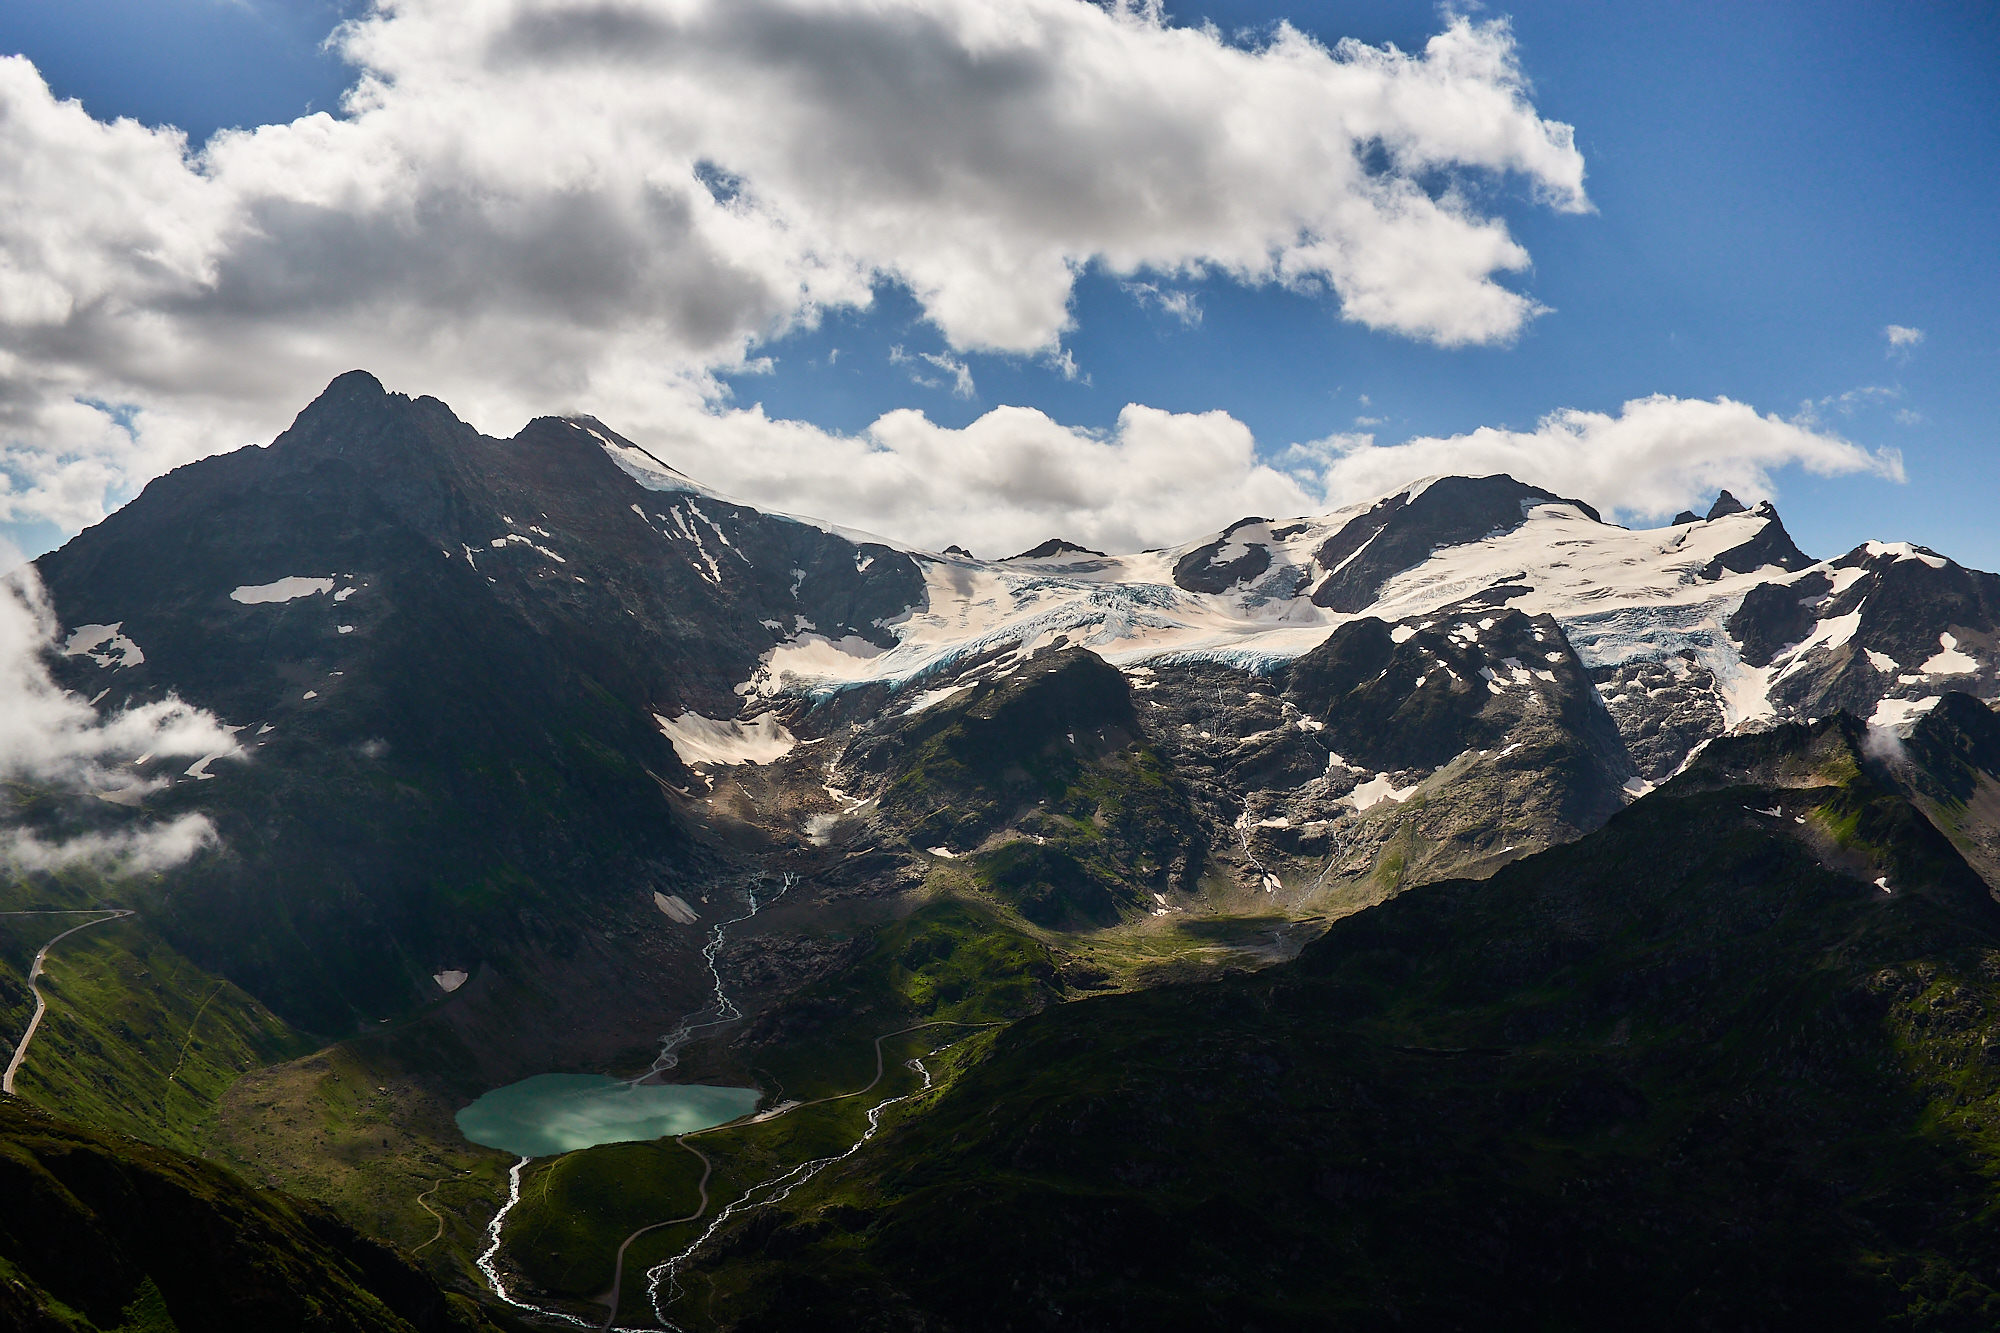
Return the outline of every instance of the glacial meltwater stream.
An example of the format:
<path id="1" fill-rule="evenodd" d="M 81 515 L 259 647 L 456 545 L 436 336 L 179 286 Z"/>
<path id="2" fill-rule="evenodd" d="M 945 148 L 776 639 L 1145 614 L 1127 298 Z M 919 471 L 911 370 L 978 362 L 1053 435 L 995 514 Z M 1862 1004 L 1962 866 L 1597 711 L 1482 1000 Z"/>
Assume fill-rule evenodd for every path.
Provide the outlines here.
<path id="1" fill-rule="evenodd" d="M 744 889 L 747 912 L 711 926 L 701 954 L 712 984 L 710 1005 L 685 1018 L 661 1040 L 661 1050 L 648 1070 L 629 1082 L 599 1075 L 551 1073 L 533 1076 L 488 1092 L 455 1115 L 460 1131 L 470 1141 L 518 1155 L 509 1173 L 509 1196 L 487 1227 L 488 1246 L 475 1262 L 498 1297 L 514 1307 L 580 1325 L 574 1316 L 528 1304 L 509 1293 L 497 1262 L 507 1217 L 519 1202 L 521 1173 L 531 1160 L 604 1144 L 676 1137 L 730 1122 L 753 1111 L 760 1095 L 757 1089 L 651 1082 L 679 1064 L 678 1052 L 696 1033 L 735 1021 L 743 1015 L 725 989 L 718 961 L 728 927 L 747 921 L 781 897 L 798 881 L 795 875 L 783 873 L 776 892 L 760 898 L 754 886 Z"/>

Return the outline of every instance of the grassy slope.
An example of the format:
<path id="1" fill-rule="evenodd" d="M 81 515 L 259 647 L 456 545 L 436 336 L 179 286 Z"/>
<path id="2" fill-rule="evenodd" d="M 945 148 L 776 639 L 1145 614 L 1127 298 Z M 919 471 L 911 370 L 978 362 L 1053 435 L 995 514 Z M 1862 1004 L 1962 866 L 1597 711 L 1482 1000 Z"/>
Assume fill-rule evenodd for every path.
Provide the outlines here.
<path id="1" fill-rule="evenodd" d="M 1245 978 L 1065 1005 L 1013 1026 L 935 1105 L 779 1207 L 724 1231 L 702 1261 L 717 1326 L 1002 1328 L 1341 1327 L 1986 1328 L 2000 1316 L 1993 1184 L 2000 1162 L 2000 910 L 1950 847 L 1906 802 L 1873 784 L 1824 725 L 1780 783 L 1699 791 L 1721 771 L 1642 801 L 1594 836 L 1510 867 L 1488 881 L 1432 884 L 1337 925 L 1297 964 Z"/>
<path id="2" fill-rule="evenodd" d="M 457 1131 L 453 1113 L 481 1090 L 453 1073 L 469 1062 L 435 1026 L 422 1025 L 342 1044 L 251 1074 L 230 1088 L 215 1137 L 217 1154 L 256 1177 L 331 1206 L 350 1224 L 406 1248 L 438 1279 L 476 1290 L 484 1285 L 473 1264 L 485 1244 L 485 1228 L 505 1195 L 509 1155 L 468 1143 Z"/>
<path id="3" fill-rule="evenodd" d="M 375 1037 L 315 1051 L 318 1041 L 294 1030 L 234 985 L 197 967 L 158 937 L 143 914 L 94 926 L 65 940 L 50 953 L 41 983 L 50 1006 L 17 1081 L 22 1098 L 73 1123 L 228 1162 L 253 1179 L 332 1206 L 347 1224 L 404 1247 L 440 1279 L 473 1290 L 482 1284 L 471 1262 L 484 1246 L 484 1228 L 505 1191 L 506 1156 L 464 1142 L 451 1115 L 468 1097 L 449 1077 L 464 1052 L 408 1049 L 411 1037 Z M 0 916 L 0 1023 L 16 1037 L 33 1009 L 26 976 L 36 948 L 83 916 Z M 0 893 L 0 907 L 44 909 L 123 901 L 115 888 L 81 871 L 13 883 Z M 419 1040 L 439 1040 L 428 1027 Z"/>
<path id="4" fill-rule="evenodd" d="M 0 1325 L 27 1330 L 178 1330 L 182 1333 L 226 1333 L 247 1328 L 351 1330 L 355 1333 L 469 1332 L 491 1327 L 464 1298 L 448 1296 L 400 1254 L 351 1230 L 322 1207 L 249 1187 L 223 1168 L 166 1150 L 65 1124 L 14 1098 L 0 1104 L 0 1262 Z"/>
<path id="5" fill-rule="evenodd" d="M 71 1121 L 131 1135 L 187 1152 L 207 1147 L 223 1092 L 246 1071 L 298 1055 L 316 1045 L 231 983 L 194 965 L 160 938 L 143 915 L 90 926 L 51 949 L 40 984 L 49 1007 L 16 1081 L 21 1096 Z M 36 949 L 86 916 L 0 916 L 0 1029 L 17 1041 L 34 1008 L 26 977 Z M 0 885 L 0 909 L 65 908 L 123 901 L 114 890 L 85 872 Z"/>
<path id="6" fill-rule="evenodd" d="M 139 918 L 126 918 L 75 935 L 52 951 L 40 983 L 50 1006 L 16 1084 L 24 1097 L 70 1120 L 118 1131 L 192 1153 L 206 1147 L 224 1091 L 247 1071 L 295 1055 L 312 1044 L 231 983 L 201 971 L 153 935 Z"/>

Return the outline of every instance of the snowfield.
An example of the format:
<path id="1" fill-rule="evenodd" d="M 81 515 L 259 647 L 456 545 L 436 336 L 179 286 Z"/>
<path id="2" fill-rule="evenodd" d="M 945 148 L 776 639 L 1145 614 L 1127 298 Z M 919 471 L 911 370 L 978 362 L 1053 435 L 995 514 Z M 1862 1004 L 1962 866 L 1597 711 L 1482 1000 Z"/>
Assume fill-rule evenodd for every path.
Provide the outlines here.
<path id="1" fill-rule="evenodd" d="M 332 592 L 335 585 L 335 579 L 309 576 L 289 576 L 268 584 L 237 586 L 229 595 L 231 600 L 247 605 L 285 603 L 299 598 Z"/>

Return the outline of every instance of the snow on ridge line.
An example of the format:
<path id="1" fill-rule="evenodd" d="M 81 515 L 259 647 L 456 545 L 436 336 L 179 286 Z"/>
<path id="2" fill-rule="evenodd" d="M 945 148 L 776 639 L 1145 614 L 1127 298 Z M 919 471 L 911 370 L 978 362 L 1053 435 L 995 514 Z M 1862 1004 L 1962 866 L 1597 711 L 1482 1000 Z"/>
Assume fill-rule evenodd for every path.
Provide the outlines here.
<path id="1" fill-rule="evenodd" d="M 1908 542 L 1884 542 L 1871 540 L 1864 543 L 1863 547 L 1870 558 L 1893 554 L 1897 562 L 1909 560 L 1919 561 L 1934 569 L 1944 569 L 1949 562 L 1947 558 L 1921 551 L 1913 544 Z"/>
<path id="2" fill-rule="evenodd" d="M 331 592 L 336 581 L 330 577 L 288 576 L 268 584 L 237 586 L 229 595 L 231 600 L 247 605 L 283 603 L 300 598 Z"/>
<path id="3" fill-rule="evenodd" d="M 658 493 L 691 494 L 752 511 L 770 517 L 814 528 L 857 545 L 876 545 L 912 555 L 945 558 L 915 546 L 859 529 L 850 528 L 810 516 L 764 508 L 697 482 L 667 465 L 638 445 L 614 443 L 595 430 L 578 426 L 594 436 L 614 463 L 644 489 Z"/>
<path id="4" fill-rule="evenodd" d="M 767 712 L 747 721 L 710 719 L 690 711 L 673 719 L 657 713 L 654 718 L 684 764 L 733 765 L 747 763 L 769 763 L 789 753 L 797 743 L 795 737 L 778 720 L 776 712 Z"/>

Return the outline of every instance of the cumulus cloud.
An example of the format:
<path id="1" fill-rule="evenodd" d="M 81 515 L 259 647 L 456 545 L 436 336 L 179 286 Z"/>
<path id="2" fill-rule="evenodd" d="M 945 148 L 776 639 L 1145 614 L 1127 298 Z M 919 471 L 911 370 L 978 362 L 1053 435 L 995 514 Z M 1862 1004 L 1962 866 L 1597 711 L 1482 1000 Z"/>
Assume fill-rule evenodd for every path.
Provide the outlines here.
<path id="1" fill-rule="evenodd" d="M 1507 174 L 1555 210 L 1589 209 L 1571 128 L 1537 115 L 1506 23 L 1453 18 L 1420 51 L 1316 41 L 1281 24 L 1255 46 L 1163 21 L 1157 7 L 1064 0 L 396 0 L 341 28 L 334 44 L 362 72 L 341 113 L 222 134 L 196 149 L 176 130 L 96 121 L 78 103 L 57 101 L 27 59 L 0 60 L 0 521 L 42 517 L 70 529 L 98 518 L 104 498 L 197 455 L 270 438 L 319 386 L 354 365 L 386 370 L 502 434 L 540 411 L 604 409 L 615 385 L 635 429 L 716 400 L 712 372 L 743 363 L 758 340 L 869 300 L 882 280 L 906 285 L 957 359 L 970 349 L 1033 355 L 1074 370 L 1062 341 L 1076 275 L 1093 264 L 1122 277 L 1214 277 L 1327 291 L 1348 320 L 1441 345 L 1507 342 L 1540 308 L 1501 280 L 1529 258 L 1469 184 Z"/>
<path id="2" fill-rule="evenodd" d="M 0 779 L 110 797 L 129 804 L 164 783 L 139 777 L 130 761 L 146 756 L 233 757 L 243 753 L 230 730 L 209 713 L 174 699 L 122 709 L 107 716 L 53 681 L 45 657 L 56 649 L 57 622 L 31 565 L 0 579 Z M 191 814 L 168 822 L 50 843 L 17 829 L 0 836 L 0 859 L 30 870 L 87 861 L 112 870 L 154 870 L 184 859 L 215 838 L 208 820 Z"/>
<path id="3" fill-rule="evenodd" d="M 1370 435 L 1346 435 L 1293 447 L 1286 461 L 1300 476 L 1314 478 L 1330 504 L 1370 499 L 1426 475 L 1506 473 L 1613 513 L 1652 519 L 1707 500 L 1723 487 L 1750 498 L 1775 494 L 1771 473 L 1794 465 L 1821 476 L 1865 473 L 1900 482 L 1905 478 L 1900 454 L 1891 449 L 1869 452 L 1837 436 L 1722 398 L 1711 401 L 1657 395 L 1625 403 L 1618 415 L 1569 409 L 1549 415 L 1532 432 L 1487 428 L 1448 438 L 1421 437 L 1396 445 L 1377 445 Z"/>
<path id="4" fill-rule="evenodd" d="M 799 422 L 770 419 L 754 408 L 686 422 L 680 432 L 646 439 L 648 449 L 677 463 L 692 454 L 702 460 L 697 474 L 733 494 L 756 486 L 767 504 L 894 536 L 938 551 L 954 543 L 986 556 L 1004 556 L 1056 535 L 1099 550 L 1126 551 L 1173 543 L 1249 514 L 1272 516 L 1310 512 L 1322 503 L 1318 487 L 1258 461 L 1250 428 L 1226 413 L 1179 414 L 1128 404 L 1110 431 L 1096 432 L 1061 425 L 1037 409 L 995 408 L 962 429 L 943 427 L 914 409 L 889 413 L 858 436 L 838 436 Z"/>

